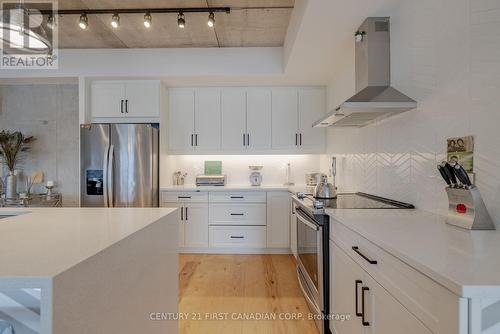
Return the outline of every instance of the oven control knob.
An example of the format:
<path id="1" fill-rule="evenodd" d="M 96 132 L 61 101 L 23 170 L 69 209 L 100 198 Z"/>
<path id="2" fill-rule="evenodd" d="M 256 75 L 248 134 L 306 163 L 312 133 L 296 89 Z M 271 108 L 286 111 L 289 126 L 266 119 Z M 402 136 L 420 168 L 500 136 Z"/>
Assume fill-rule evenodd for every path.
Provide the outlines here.
<path id="1" fill-rule="evenodd" d="M 323 209 L 324 207 L 324 206 L 323 202 L 319 201 L 314 201 L 313 205 L 315 209 Z"/>

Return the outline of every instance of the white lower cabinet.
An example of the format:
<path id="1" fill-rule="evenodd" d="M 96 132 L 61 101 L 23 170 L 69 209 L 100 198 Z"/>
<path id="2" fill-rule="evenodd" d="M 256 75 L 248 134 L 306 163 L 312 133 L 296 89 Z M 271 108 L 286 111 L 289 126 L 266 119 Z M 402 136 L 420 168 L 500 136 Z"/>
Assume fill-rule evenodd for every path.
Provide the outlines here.
<path id="1" fill-rule="evenodd" d="M 290 194 L 287 192 L 269 192 L 267 196 L 267 248 L 289 248 L 290 246 L 289 217 L 290 207 Z"/>
<path id="2" fill-rule="evenodd" d="M 163 202 L 161 207 L 175 207 L 179 208 L 179 222 L 180 226 L 179 231 L 179 247 L 194 248 L 205 248 L 209 246 L 208 223 L 208 203 L 184 202 Z"/>
<path id="3" fill-rule="evenodd" d="M 331 303 L 333 313 L 350 315 L 350 319 L 346 321 L 330 321 L 330 329 L 337 334 L 398 334 L 402 333 L 409 334 L 423 334 L 432 333 L 428 328 L 391 295 L 354 261 L 339 247 L 330 240 L 331 264 Z"/>
<path id="4" fill-rule="evenodd" d="M 210 247 L 215 248 L 266 248 L 266 226 L 210 226 Z"/>

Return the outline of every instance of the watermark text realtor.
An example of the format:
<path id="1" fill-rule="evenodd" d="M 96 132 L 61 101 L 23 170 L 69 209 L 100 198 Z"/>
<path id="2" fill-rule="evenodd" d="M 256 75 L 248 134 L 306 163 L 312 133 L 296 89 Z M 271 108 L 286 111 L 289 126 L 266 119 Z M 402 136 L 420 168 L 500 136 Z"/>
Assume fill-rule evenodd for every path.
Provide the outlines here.
<path id="1" fill-rule="evenodd" d="M 0 50 L 1 54 L 0 69 L 56 69 L 58 65 L 57 44 L 58 38 L 57 24 L 56 20 L 57 16 L 57 1 L 51 0 L 32 0 L 28 1 L 6 0 L 0 2 Z"/>

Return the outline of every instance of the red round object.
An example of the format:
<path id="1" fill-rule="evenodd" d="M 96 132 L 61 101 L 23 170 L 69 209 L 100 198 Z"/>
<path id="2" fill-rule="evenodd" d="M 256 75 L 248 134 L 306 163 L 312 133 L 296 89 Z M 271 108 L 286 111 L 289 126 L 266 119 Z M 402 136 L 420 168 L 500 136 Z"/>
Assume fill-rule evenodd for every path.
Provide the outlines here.
<path id="1" fill-rule="evenodd" d="M 467 208 L 466 205 L 462 204 L 457 204 L 456 206 L 456 210 L 458 213 L 465 214 L 467 212 Z"/>

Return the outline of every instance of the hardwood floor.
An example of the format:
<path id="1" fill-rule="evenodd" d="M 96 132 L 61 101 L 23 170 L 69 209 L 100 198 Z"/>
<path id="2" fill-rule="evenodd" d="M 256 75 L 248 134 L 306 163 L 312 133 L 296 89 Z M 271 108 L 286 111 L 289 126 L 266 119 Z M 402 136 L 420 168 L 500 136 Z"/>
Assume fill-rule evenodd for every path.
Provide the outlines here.
<path id="1" fill-rule="evenodd" d="M 317 334 L 318 332 L 313 321 L 308 319 L 309 309 L 297 283 L 294 259 L 292 255 L 237 255 L 184 254 L 180 256 L 180 283 L 179 312 L 188 314 L 188 320 L 179 320 L 179 334 L 248 334 L 252 333 L 265 334 Z M 280 316 L 291 316 L 302 317 L 294 320 L 280 320 Z M 277 320 L 266 320 L 262 317 L 271 318 L 275 316 Z M 252 318 L 250 320 L 241 320 L 244 316 Z M 215 312 L 221 320 L 215 320 Z M 254 319 L 260 317 L 259 321 Z"/>

